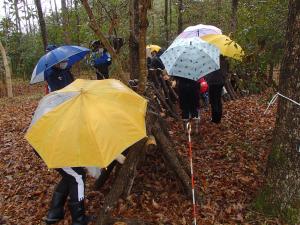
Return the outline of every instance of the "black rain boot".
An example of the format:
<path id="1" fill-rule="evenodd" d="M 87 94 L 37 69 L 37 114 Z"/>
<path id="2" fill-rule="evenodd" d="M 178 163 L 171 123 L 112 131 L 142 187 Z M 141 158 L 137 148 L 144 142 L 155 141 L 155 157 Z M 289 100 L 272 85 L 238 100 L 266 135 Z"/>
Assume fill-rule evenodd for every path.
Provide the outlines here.
<path id="1" fill-rule="evenodd" d="M 63 219 L 64 217 L 64 205 L 66 201 L 67 197 L 67 195 L 62 193 L 56 192 L 54 192 L 53 195 L 50 208 L 48 212 L 47 218 L 45 220 L 46 224 L 53 224 Z"/>
<path id="2" fill-rule="evenodd" d="M 84 202 L 83 200 L 79 202 L 69 202 L 68 206 L 69 206 L 70 211 L 72 219 L 72 225 L 87 225 L 89 223 L 90 219 L 89 217 L 85 215 Z"/>
<path id="3" fill-rule="evenodd" d="M 196 117 L 198 118 L 193 118 L 192 120 L 192 124 L 194 127 L 192 129 L 192 133 L 196 134 L 197 136 L 200 132 L 200 117 Z"/>
<path id="4" fill-rule="evenodd" d="M 186 131 L 187 131 L 187 124 L 189 121 L 189 119 L 182 119 L 183 130 Z"/>

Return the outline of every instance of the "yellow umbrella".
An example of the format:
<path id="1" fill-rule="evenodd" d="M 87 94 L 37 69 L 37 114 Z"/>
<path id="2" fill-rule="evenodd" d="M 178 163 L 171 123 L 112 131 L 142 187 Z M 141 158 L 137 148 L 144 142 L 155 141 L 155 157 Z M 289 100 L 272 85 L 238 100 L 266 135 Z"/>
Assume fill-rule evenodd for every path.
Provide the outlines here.
<path id="1" fill-rule="evenodd" d="M 86 80 L 78 79 L 66 87 L 58 91 L 50 93 L 41 100 L 25 137 L 46 163 L 49 168 L 56 168 L 86 166 L 106 167 L 121 153 L 127 148 L 146 136 L 145 121 L 145 116 L 147 101 L 118 80 L 111 79 L 103 80 Z"/>
<path id="2" fill-rule="evenodd" d="M 230 57 L 241 61 L 243 56 L 244 56 L 244 52 L 242 48 L 235 42 L 228 37 L 228 36 L 220 34 L 210 34 L 208 35 L 202 36 L 201 39 L 216 46 L 218 48 L 219 48 L 222 55 Z"/>
<path id="3" fill-rule="evenodd" d="M 151 53 L 153 51 L 157 51 L 157 52 L 162 48 L 160 46 L 156 45 L 148 45 L 147 44 L 146 49 L 150 49 Z"/>

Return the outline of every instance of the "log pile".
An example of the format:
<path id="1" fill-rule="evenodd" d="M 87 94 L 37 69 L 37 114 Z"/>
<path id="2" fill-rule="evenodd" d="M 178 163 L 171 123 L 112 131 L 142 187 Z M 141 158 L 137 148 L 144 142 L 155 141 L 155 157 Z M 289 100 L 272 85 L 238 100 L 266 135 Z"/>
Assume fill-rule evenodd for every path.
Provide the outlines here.
<path id="1" fill-rule="evenodd" d="M 115 222 L 123 222 L 123 224 L 147 224 L 146 222 L 138 220 L 131 220 L 119 218 L 113 218 L 111 215 L 112 210 L 120 197 L 126 198 L 131 192 L 137 172 L 138 165 L 143 163 L 147 159 L 146 155 L 149 148 L 158 148 L 162 154 L 158 157 L 162 157 L 165 163 L 177 179 L 187 197 L 192 197 L 190 172 L 187 160 L 182 158 L 174 149 L 174 144 L 169 135 L 168 125 L 162 115 L 165 111 L 167 115 L 178 118 L 175 109 L 175 102 L 177 98 L 176 93 L 171 90 L 171 86 L 169 82 L 162 79 L 161 75 L 156 76 L 152 74 L 155 77 L 150 77 L 147 83 L 147 88 L 145 98 L 148 98 L 148 108 L 146 118 L 147 131 L 148 137 L 140 141 L 126 150 L 127 156 L 125 163 L 121 166 L 117 165 L 114 181 L 109 192 L 104 199 L 104 203 L 97 216 L 97 225 L 118 224 Z M 96 187 L 99 188 L 103 185 L 103 181 L 96 180 Z M 202 200 L 198 190 L 197 191 L 198 195 L 196 197 L 199 204 L 201 199 Z"/>

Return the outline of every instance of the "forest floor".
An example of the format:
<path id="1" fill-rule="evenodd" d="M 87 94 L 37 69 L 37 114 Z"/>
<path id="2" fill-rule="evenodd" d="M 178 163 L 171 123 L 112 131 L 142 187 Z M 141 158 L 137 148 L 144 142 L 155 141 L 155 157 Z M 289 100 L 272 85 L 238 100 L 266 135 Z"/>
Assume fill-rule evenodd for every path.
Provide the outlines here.
<path id="1" fill-rule="evenodd" d="M 275 107 L 271 107 L 267 115 L 263 114 L 267 106 L 267 102 L 271 93 L 248 96 L 237 100 L 224 103 L 224 115 L 221 125 L 210 124 L 210 111 L 203 111 L 201 115 L 200 135 L 192 135 L 193 149 L 193 157 L 196 191 L 202 191 L 205 201 L 201 206 L 197 206 L 198 224 L 281 224 L 276 218 L 266 218 L 253 210 L 253 201 L 264 183 L 267 159 L 271 145 L 272 132 L 275 122 Z M 0 98 L 0 180 L 0 224 L 13 225 L 33 225 L 44 224 L 41 219 L 46 215 L 53 189 L 60 176 L 53 170 L 48 170 L 43 161 L 36 156 L 24 136 L 39 100 L 44 95 L 44 89 L 42 85 L 31 86 L 20 83 L 13 88 L 16 96 L 12 99 Z M 183 225 L 192 223 L 192 201 L 185 196 L 174 175 L 165 164 L 157 149 L 147 153 L 146 160 L 138 167 L 138 174 L 131 192 L 127 199 L 120 199 L 113 213 L 118 217 L 135 218 L 147 221 L 151 224 L 166 224 Z M 88 213 L 96 215 L 103 203 L 104 196 L 110 189 L 114 177 L 112 174 L 107 183 L 99 190 L 94 190 L 94 178 L 88 177 L 86 188 L 86 206 Z M 187 136 L 183 131 L 181 122 L 172 119 L 168 119 L 171 134 L 178 152 L 188 159 Z M 59 225 L 65 225 L 70 224 L 70 217 L 68 211 L 65 220 L 60 222 Z"/>

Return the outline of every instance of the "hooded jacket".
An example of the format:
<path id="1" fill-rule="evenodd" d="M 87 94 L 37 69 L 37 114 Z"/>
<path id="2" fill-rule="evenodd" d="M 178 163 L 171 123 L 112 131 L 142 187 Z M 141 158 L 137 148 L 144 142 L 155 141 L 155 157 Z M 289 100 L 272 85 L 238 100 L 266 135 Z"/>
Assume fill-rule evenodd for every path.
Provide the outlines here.
<path id="1" fill-rule="evenodd" d="M 74 78 L 72 74 L 69 69 L 64 69 L 64 70 L 54 67 L 53 67 L 46 71 L 45 72 L 45 79 L 47 82 L 50 88 L 50 92 L 62 89 L 63 88 L 68 85 L 74 81 Z"/>

